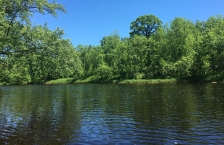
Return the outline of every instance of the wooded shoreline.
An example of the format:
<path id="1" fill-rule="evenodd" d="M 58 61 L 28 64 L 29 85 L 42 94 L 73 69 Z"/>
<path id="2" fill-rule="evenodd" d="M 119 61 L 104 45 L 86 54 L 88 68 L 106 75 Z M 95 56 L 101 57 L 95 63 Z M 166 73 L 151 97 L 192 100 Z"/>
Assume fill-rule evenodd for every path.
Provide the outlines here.
<path id="1" fill-rule="evenodd" d="M 158 18 L 154 15 L 150 14 L 137 17 L 134 21 L 130 22 L 130 36 L 123 38 L 115 31 L 110 36 L 103 36 L 98 46 L 88 45 L 83 45 L 73 46 L 69 39 L 64 39 L 64 31 L 58 27 L 54 30 L 50 30 L 46 23 L 44 26 L 38 25 L 32 25 L 29 15 L 36 11 L 42 14 L 48 13 L 56 17 L 58 11 L 65 11 L 63 6 L 54 2 L 42 1 L 38 0 L 34 1 L 17 1 L 5 0 L 1 3 L 4 9 L 0 9 L 1 14 L 0 19 L 2 23 L 0 33 L 0 84 L 23 84 L 76 83 L 111 83 L 115 82 L 120 83 L 145 83 L 166 82 L 165 80 L 172 78 L 177 80 L 177 82 L 222 82 L 224 79 L 224 18 L 222 15 L 212 16 L 205 21 L 198 20 L 194 22 L 185 18 L 175 17 L 169 24 L 165 24 Z M 28 6 L 20 8 L 21 5 Z M 73 78 L 67 80 L 63 78 Z"/>

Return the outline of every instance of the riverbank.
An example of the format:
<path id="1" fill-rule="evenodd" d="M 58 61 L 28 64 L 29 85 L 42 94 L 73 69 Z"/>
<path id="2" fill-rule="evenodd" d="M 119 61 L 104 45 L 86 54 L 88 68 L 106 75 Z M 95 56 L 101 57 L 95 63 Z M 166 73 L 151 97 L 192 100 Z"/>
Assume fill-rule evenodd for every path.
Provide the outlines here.
<path id="1" fill-rule="evenodd" d="M 98 78 L 94 76 L 90 76 L 90 77 L 83 79 L 65 78 L 58 79 L 46 81 L 46 82 L 44 81 L 32 83 L 33 82 L 26 83 L 28 82 L 18 83 L 12 83 L 0 82 L 0 86 L 5 85 L 19 85 L 38 84 L 47 84 L 45 85 L 54 84 L 70 84 L 87 83 L 108 83 L 127 84 L 148 84 L 167 83 L 224 83 L 223 79 L 219 79 L 211 77 L 211 76 L 204 78 L 190 78 L 174 79 L 176 78 L 168 79 L 115 79 L 117 78 L 113 79 L 103 80 Z"/>
<path id="2" fill-rule="evenodd" d="M 196 78 L 192 79 L 187 78 L 183 79 L 174 79 L 176 78 L 168 79 L 123 79 L 115 80 L 117 79 L 109 80 L 100 80 L 96 78 L 93 76 L 92 76 L 85 79 L 81 79 L 75 80 L 72 78 L 67 78 L 52 80 L 46 82 L 45 84 L 67 84 L 84 83 L 109 83 L 126 84 L 149 84 L 166 83 L 224 83 L 224 81 L 211 78 L 195 79 Z"/>
<path id="3" fill-rule="evenodd" d="M 147 84 L 164 83 L 175 83 L 177 82 L 176 79 L 132 79 L 116 80 L 97 80 L 90 77 L 91 78 L 75 80 L 71 78 L 58 79 L 56 80 L 47 81 L 45 84 L 67 84 L 84 83 L 110 83 L 127 84 L 132 84 L 136 83 Z"/>

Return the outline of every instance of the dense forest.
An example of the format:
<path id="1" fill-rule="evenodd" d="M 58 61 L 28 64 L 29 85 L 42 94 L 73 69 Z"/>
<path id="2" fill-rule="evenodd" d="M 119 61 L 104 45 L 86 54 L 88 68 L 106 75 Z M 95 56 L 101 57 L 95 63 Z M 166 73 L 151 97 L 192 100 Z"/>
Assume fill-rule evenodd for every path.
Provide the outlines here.
<path id="1" fill-rule="evenodd" d="M 224 77 L 224 17 L 220 15 L 216 16 L 212 16 L 205 21 L 199 21 L 193 22 L 185 18 L 176 17 L 168 24 L 163 24 L 161 20 L 153 15 L 148 15 L 140 16 L 130 23 L 130 37 L 126 38 L 120 38 L 119 34 L 115 31 L 109 36 L 102 37 L 99 46 L 85 45 L 81 45 L 74 47 L 70 41 L 63 38 L 64 33 L 62 29 L 50 30 L 47 25 L 33 25 L 31 21 L 33 13 L 50 14 L 57 17 L 57 12 L 64 12 L 65 10 L 63 6 L 55 2 L 50 3 L 46 0 L 37 0 L 33 1 L 25 0 L 0 0 L 0 82 L 3 84 L 21 84 L 45 82 L 51 80 L 62 78 L 71 78 L 75 80 L 90 78 L 95 81 L 106 81 L 128 79 L 161 79 L 174 78 L 180 80 L 205 81 L 223 81 Z"/>

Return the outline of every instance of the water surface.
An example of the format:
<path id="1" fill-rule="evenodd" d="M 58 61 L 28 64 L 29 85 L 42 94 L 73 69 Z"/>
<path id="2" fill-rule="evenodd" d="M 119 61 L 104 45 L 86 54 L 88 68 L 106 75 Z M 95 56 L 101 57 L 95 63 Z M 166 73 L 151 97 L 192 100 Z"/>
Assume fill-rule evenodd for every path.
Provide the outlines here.
<path id="1" fill-rule="evenodd" d="M 70 84 L 66 85 L 38 85 L 16 86 L 1 86 L 5 94 L 0 99 L 0 144 L 179 144 L 219 144 L 224 143 L 224 84 L 127 84 L 121 85 L 117 84 Z"/>

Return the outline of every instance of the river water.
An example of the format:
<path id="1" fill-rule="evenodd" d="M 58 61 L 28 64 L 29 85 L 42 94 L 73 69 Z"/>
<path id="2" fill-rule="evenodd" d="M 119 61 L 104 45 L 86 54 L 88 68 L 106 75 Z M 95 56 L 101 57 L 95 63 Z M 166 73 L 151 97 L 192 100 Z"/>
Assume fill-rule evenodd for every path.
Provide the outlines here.
<path id="1" fill-rule="evenodd" d="M 13 86 L 0 86 L 4 93 L 0 100 L 0 144 L 96 144 L 220 144 L 224 143 L 224 84 L 186 84 L 173 83 L 169 84 L 77 84 L 55 85 L 35 85 Z"/>

